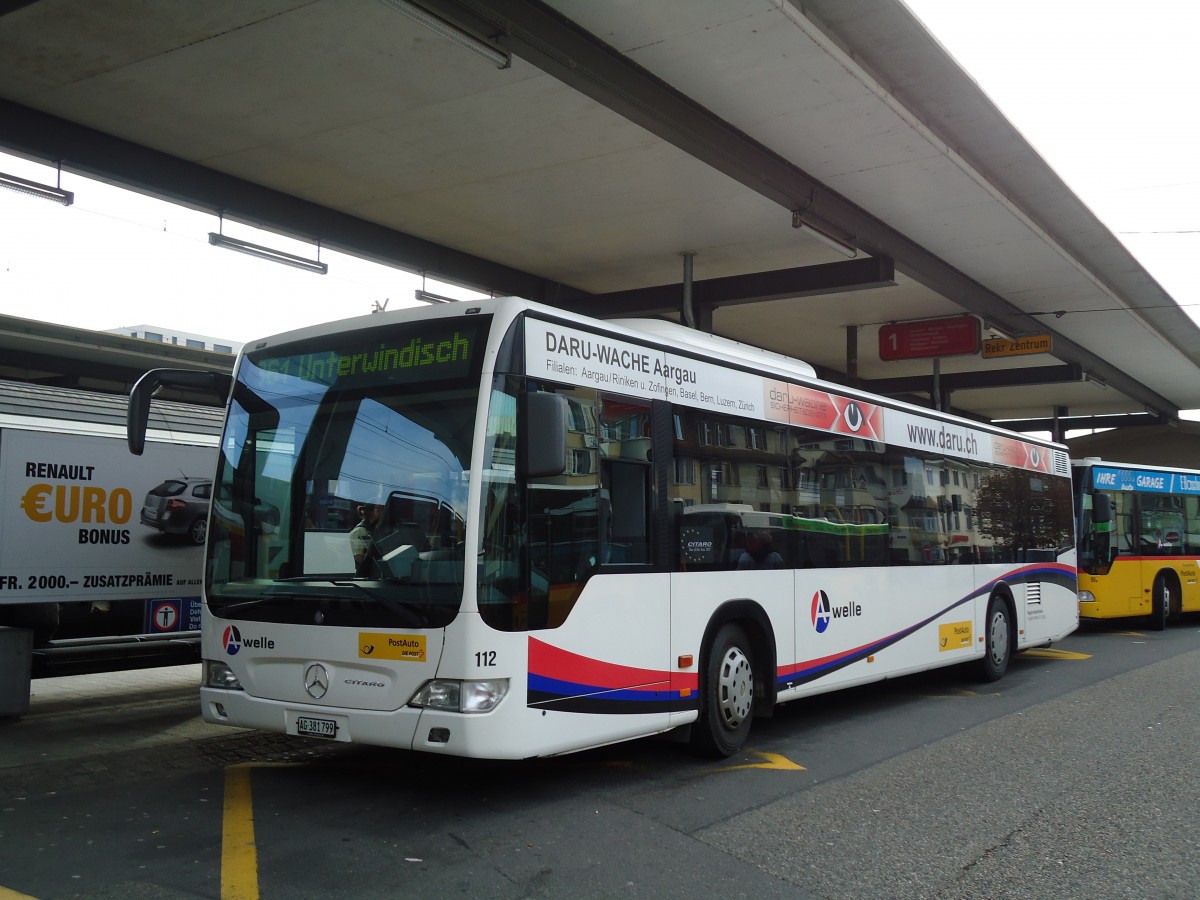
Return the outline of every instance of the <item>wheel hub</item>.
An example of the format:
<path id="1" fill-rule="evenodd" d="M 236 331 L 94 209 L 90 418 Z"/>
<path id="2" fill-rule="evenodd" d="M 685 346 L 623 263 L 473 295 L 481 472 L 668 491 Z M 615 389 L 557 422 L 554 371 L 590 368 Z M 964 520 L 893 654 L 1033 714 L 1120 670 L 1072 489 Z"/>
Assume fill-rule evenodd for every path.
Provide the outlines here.
<path id="1" fill-rule="evenodd" d="M 750 716 L 753 699 L 753 674 L 748 657 L 738 647 L 730 647 L 722 662 L 718 687 L 720 717 L 725 726 L 730 729 L 735 729 Z"/>
<path id="2" fill-rule="evenodd" d="M 989 624 L 988 644 L 989 652 L 994 662 L 998 665 L 1007 657 L 1009 637 L 1006 621 L 1004 615 L 996 614 L 992 618 Z"/>

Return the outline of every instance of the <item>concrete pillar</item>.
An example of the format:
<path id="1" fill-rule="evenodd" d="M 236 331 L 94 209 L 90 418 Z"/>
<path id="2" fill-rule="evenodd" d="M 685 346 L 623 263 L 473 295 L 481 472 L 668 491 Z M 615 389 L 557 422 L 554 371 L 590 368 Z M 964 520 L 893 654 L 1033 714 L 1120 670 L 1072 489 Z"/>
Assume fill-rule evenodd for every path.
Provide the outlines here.
<path id="1" fill-rule="evenodd" d="M 29 707 L 31 680 L 33 633 L 31 629 L 0 626 L 0 717 L 18 717 L 25 714 Z"/>

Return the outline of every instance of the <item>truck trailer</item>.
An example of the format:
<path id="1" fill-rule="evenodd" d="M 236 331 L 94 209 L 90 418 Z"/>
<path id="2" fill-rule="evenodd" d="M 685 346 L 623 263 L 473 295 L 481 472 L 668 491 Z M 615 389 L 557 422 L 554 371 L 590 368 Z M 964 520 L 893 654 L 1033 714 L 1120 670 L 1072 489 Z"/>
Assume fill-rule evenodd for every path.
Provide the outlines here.
<path id="1" fill-rule="evenodd" d="M 28 699 L 28 678 L 190 661 L 196 654 L 204 545 L 221 418 L 220 409 L 176 403 L 153 403 L 146 456 L 130 456 L 125 442 L 126 400 L 123 396 L 0 380 L 0 655 L 7 657 L 8 687 L 0 680 L 0 714 L 19 714 Z"/>

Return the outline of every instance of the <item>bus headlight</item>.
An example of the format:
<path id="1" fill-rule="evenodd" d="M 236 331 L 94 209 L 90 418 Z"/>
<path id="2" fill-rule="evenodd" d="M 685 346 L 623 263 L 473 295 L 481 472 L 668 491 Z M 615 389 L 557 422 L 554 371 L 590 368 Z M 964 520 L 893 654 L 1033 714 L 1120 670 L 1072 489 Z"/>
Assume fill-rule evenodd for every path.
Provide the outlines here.
<path id="1" fill-rule="evenodd" d="M 203 660 L 203 687 L 216 688 L 226 690 L 244 690 L 238 679 L 229 666 L 222 662 L 213 660 Z"/>
<path id="2" fill-rule="evenodd" d="M 425 683 L 409 701 L 409 706 L 464 713 L 484 713 L 495 709 L 507 694 L 509 684 L 508 679 L 472 680 L 436 679 Z"/>
<path id="3" fill-rule="evenodd" d="M 1080 603 L 1094 603 L 1096 599 L 1092 592 L 1085 590 L 1080 590 L 1078 593 L 1078 599 Z"/>

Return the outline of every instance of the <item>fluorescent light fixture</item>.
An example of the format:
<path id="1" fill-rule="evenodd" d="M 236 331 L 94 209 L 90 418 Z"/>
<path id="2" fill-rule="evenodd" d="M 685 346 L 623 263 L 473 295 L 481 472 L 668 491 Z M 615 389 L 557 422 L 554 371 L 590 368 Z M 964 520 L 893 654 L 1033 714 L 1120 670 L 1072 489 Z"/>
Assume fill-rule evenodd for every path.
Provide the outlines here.
<path id="1" fill-rule="evenodd" d="M 453 298 L 429 292 L 418 288 L 415 292 L 416 299 L 423 302 L 432 303 L 449 303 L 460 302 Z"/>
<path id="2" fill-rule="evenodd" d="M 0 186 L 26 195 L 48 199 L 66 206 L 73 205 L 73 192 L 64 190 L 59 187 L 46 185 L 8 174 L 0 173 Z"/>
<path id="3" fill-rule="evenodd" d="M 209 243 L 214 246 L 221 247 L 271 261 L 320 274 L 328 274 L 328 265 L 318 260 L 314 260 L 226 236 L 220 233 L 209 233 Z"/>
<path id="4" fill-rule="evenodd" d="M 792 215 L 792 224 L 793 228 L 804 230 L 829 248 L 851 259 L 858 257 L 858 249 L 826 233 L 803 221 L 799 210 L 793 210 Z"/>
<path id="5" fill-rule="evenodd" d="M 472 34 L 409 0 L 380 0 L 387 6 L 409 17 L 459 46 L 469 50 L 486 59 L 500 69 L 510 68 L 511 62 L 511 54 Z"/>

